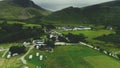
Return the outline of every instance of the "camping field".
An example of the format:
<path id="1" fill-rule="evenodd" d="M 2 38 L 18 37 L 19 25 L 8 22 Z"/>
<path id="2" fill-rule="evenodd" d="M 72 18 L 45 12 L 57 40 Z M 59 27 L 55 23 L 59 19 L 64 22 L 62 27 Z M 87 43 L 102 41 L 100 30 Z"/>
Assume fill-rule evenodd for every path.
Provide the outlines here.
<path id="1" fill-rule="evenodd" d="M 120 61 L 118 60 L 103 54 L 97 51 L 82 45 L 74 45 L 72 46 L 57 46 L 54 51 L 53 53 L 49 53 L 42 51 L 44 52 L 37 50 L 32 50 L 28 56 L 26 57 L 28 64 L 26 65 L 30 66 L 30 68 L 36 67 L 37 66 L 41 66 L 43 68 L 120 68 Z M 46 56 L 48 57 L 43 59 L 45 60 L 40 61 L 42 60 L 40 60 L 38 59 L 40 58 L 35 56 L 36 52 L 38 52 L 45 57 Z M 28 59 L 29 55 L 34 55 L 32 60 Z"/>

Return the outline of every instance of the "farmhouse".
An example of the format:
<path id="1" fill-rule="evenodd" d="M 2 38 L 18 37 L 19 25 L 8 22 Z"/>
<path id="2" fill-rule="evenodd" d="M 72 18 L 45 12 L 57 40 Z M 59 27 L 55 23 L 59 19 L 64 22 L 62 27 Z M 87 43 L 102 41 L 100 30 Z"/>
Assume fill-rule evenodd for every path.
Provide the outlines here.
<path id="1" fill-rule="evenodd" d="M 45 41 L 43 40 L 33 40 L 33 44 L 36 46 L 45 46 L 45 43 L 44 45 Z"/>
<path id="2" fill-rule="evenodd" d="M 42 44 L 46 41 L 42 40 L 33 40 L 33 42 L 31 43 L 36 44 Z"/>
<path id="3" fill-rule="evenodd" d="M 25 46 L 30 45 L 30 42 L 23 42 L 24 47 Z"/>

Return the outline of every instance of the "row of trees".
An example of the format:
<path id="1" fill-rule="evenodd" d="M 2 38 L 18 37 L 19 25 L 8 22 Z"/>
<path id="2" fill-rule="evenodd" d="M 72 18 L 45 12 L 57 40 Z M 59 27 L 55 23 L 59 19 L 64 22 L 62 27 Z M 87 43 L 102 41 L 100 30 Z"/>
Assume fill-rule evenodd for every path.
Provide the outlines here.
<path id="1" fill-rule="evenodd" d="M 80 41 L 85 42 L 86 42 L 85 38 L 87 38 L 82 34 L 77 34 L 79 35 L 75 34 L 69 33 L 68 34 L 61 36 L 58 37 L 58 40 L 62 42 L 75 43 L 79 43 Z"/>

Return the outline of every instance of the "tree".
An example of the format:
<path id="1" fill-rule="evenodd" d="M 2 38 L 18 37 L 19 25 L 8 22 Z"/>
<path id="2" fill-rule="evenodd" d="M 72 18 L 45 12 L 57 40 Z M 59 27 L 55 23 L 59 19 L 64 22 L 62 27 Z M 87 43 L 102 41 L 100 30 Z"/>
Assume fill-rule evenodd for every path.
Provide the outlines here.
<path id="1" fill-rule="evenodd" d="M 55 43 L 53 40 L 50 39 L 45 42 L 45 43 L 47 46 L 48 47 L 54 48 L 55 46 L 54 42 Z"/>
<path id="2" fill-rule="evenodd" d="M 12 54 L 16 53 L 21 54 L 26 52 L 26 47 L 24 46 L 12 46 L 12 48 L 11 46 L 9 50 L 11 53 Z"/>
<path id="3" fill-rule="evenodd" d="M 68 41 L 65 36 L 58 36 L 58 40 L 61 42 L 68 42 Z"/>
<path id="4" fill-rule="evenodd" d="M 71 33 L 68 33 L 66 36 L 68 39 L 70 43 L 77 43 L 81 41 L 84 42 L 86 42 L 85 38 L 86 38 L 83 34 L 75 35 Z"/>

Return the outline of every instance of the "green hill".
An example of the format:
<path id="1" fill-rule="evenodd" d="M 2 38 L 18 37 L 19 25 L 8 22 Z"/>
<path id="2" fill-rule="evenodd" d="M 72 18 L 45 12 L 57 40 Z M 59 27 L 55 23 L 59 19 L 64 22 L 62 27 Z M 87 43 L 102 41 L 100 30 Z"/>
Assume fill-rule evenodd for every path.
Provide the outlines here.
<path id="1" fill-rule="evenodd" d="M 43 19 L 44 22 L 47 22 L 57 24 L 61 24 L 59 25 L 64 24 L 68 24 L 66 25 L 71 24 L 98 24 L 111 25 L 115 25 L 113 24 L 119 25 L 120 23 L 119 24 L 120 18 L 120 1 L 118 0 L 114 1 L 113 1 L 105 3 L 94 5 L 86 7 L 81 8 L 75 7 L 69 7 L 53 13 Z"/>
<path id="2" fill-rule="evenodd" d="M 13 19 L 17 19 L 22 20 L 20 19 L 24 20 L 22 19 L 27 19 L 36 17 L 46 15 L 48 15 L 50 12 L 40 7 L 33 3 L 33 1 L 27 0 L 2 0 L 4 1 L 0 1 L 0 19 L 9 19 L 9 20 Z"/>

